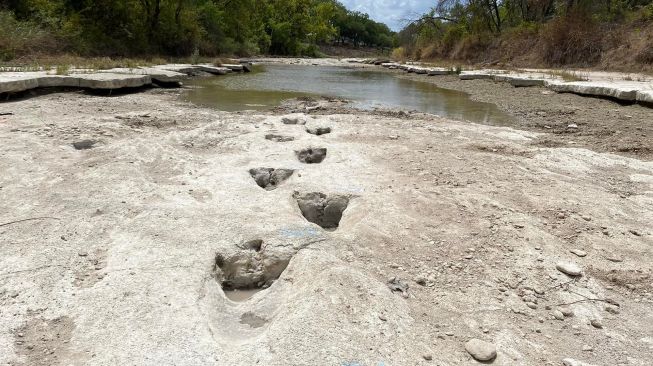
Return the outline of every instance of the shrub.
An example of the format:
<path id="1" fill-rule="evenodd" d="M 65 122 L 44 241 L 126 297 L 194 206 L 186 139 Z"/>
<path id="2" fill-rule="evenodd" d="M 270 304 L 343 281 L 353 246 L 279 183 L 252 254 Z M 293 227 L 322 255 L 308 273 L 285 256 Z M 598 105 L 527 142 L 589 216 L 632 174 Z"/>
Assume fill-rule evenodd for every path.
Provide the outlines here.
<path id="1" fill-rule="evenodd" d="M 570 14 L 570 15 L 558 18 L 545 25 L 540 33 L 540 40 L 542 48 L 542 57 L 544 61 L 551 65 L 557 66 L 564 65 L 575 65 L 590 66 L 595 64 L 600 60 L 603 49 L 602 40 L 602 34 L 597 23 L 595 21 L 581 13 Z"/>
<path id="2" fill-rule="evenodd" d="M 391 58 L 398 61 L 404 61 L 407 57 L 406 49 L 404 47 L 394 48 L 391 54 Z"/>
<path id="3" fill-rule="evenodd" d="M 56 49 L 57 43 L 55 37 L 41 28 L 36 23 L 29 21 L 20 21 L 15 18 L 13 13 L 5 10 L 0 10 L 0 61 L 9 61 L 15 58 L 26 55 L 30 55 Z"/>

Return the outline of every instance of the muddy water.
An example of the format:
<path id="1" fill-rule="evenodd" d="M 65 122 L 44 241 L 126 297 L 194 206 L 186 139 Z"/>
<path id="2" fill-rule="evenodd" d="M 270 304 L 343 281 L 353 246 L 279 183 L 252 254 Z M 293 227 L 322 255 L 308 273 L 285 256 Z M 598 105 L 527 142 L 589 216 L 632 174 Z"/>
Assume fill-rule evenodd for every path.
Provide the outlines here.
<path id="1" fill-rule="evenodd" d="M 248 300 L 257 293 L 262 291 L 264 289 L 250 289 L 246 290 L 230 290 L 224 291 L 226 297 L 235 302 L 244 302 Z"/>
<path id="2" fill-rule="evenodd" d="M 184 95 L 185 99 L 200 105 L 209 106 L 222 110 L 231 111 L 265 109 L 279 105 L 283 100 L 303 96 L 327 96 L 343 98 L 353 101 L 356 107 L 370 109 L 375 107 L 398 108 L 430 113 L 454 119 L 496 125 L 508 125 L 512 117 L 498 109 L 496 105 L 473 101 L 466 93 L 440 88 L 429 83 L 400 79 L 388 72 L 356 69 L 351 68 L 289 65 L 256 66 L 253 73 L 211 78 L 199 78 L 188 83 L 193 88 Z"/>

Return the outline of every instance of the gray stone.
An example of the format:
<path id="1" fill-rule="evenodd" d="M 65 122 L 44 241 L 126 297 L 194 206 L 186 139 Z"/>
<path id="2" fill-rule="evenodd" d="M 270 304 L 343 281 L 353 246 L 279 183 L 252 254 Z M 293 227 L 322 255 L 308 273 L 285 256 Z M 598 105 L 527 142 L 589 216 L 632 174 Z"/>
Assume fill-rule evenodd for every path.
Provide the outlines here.
<path id="1" fill-rule="evenodd" d="M 106 73 L 126 74 L 137 75 L 149 75 L 154 82 L 164 83 L 166 84 L 175 83 L 179 83 L 186 79 L 188 75 L 184 73 L 153 67 L 140 67 L 136 68 L 117 68 L 105 70 L 99 72 Z"/>
<path id="2" fill-rule="evenodd" d="M 133 75 L 109 73 L 95 73 L 91 74 L 79 74 L 75 76 L 79 78 L 79 87 L 93 89 L 102 89 L 109 90 L 125 88 L 134 88 L 146 86 L 151 84 L 153 79 L 148 75 Z"/>
<path id="3" fill-rule="evenodd" d="M 582 275 L 582 270 L 576 263 L 570 262 L 561 262 L 557 263 L 556 268 L 557 269 L 561 272 L 573 277 L 580 276 Z"/>
<path id="4" fill-rule="evenodd" d="M 96 141 L 92 140 L 81 140 L 83 141 L 75 142 L 72 144 L 75 149 L 78 150 L 85 150 L 93 148 L 96 143 Z"/>
<path id="5" fill-rule="evenodd" d="M 478 339 L 472 339 L 466 343 L 465 346 L 466 351 L 475 359 L 479 361 L 490 361 L 495 359 L 497 355 L 496 347 L 492 344 Z"/>
<path id="6" fill-rule="evenodd" d="M 602 329 L 603 328 L 603 324 L 602 323 L 599 319 L 592 319 L 590 322 L 590 324 L 594 327 L 598 329 Z"/>
<path id="7" fill-rule="evenodd" d="M 584 251 L 576 249 L 573 249 L 569 251 L 579 257 L 583 257 L 587 256 L 587 253 Z"/>
<path id="8" fill-rule="evenodd" d="M 552 314 L 553 315 L 555 319 L 560 320 L 564 320 L 565 318 L 564 314 L 559 310 L 555 310 Z"/>

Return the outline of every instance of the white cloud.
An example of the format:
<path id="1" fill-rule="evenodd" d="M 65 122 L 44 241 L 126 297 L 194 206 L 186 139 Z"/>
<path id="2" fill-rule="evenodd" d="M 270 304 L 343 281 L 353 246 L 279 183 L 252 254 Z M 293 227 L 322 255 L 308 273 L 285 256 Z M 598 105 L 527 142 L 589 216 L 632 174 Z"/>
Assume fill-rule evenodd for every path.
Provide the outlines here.
<path id="1" fill-rule="evenodd" d="M 400 30 L 406 24 L 406 20 L 418 18 L 422 14 L 426 12 L 435 5 L 435 1 L 423 0 L 340 0 L 343 4 L 352 10 L 368 13 L 372 19 L 386 24 L 391 28 L 396 31 Z"/>

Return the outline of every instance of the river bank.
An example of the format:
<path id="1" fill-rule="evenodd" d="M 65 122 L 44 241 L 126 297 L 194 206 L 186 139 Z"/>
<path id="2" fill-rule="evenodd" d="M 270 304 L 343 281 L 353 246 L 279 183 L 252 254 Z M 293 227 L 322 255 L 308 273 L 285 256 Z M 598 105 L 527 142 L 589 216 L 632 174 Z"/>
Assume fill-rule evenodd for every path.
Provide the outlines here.
<path id="1" fill-rule="evenodd" d="M 574 147 L 548 147 L 540 142 L 546 133 L 453 121 L 422 113 L 352 110 L 341 100 L 296 100 L 271 111 L 222 112 L 181 101 L 183 90 L 153 88 L 140 93 L 101 97 L 78 92 L 41 95 L 0 104 L 13 114 L 0 117 L 0 239 L 0 323 L 0 363 L 15 365 L 381 365 L 477 365 L 466 345 L 472 338 L 488 342 L 497 350 L 496 365 L 590 365 L 648 365 L 652 344 L 651 240 L 653 164 L 637 159 Z M 240 283 L 265 289 L 244 302 L 232 302 L 224 292 Z M 292 170 L 271 187 L 257 167 Z M 335 219 L 337 228 L 323 222 L 324 216 Z"/>
<path id="2" fill-rule="evenodd" d="M 653 159 L 653 126 L 650 122 L 653 118 L 653 108 L 635 104 L 624 104 L 613 100 L 587 97 L 569 93 L 555 93 L 543 87 L 516 88 L 507 83 L 484 80 L 462 80 L 457 76 L 446 76 L 426 77 L 419 75 L 396 72 L 399 77 L 433 84 L 443 88 L 461 91 L 469 94 L 473 100 L 496 104 L 499 108 L 515 117 L 514 128 L 543 133 L 536 143 L 542 146 L 555 147 L 581 147 L 601 152 L 607 152 L 647 160 Z"/>

